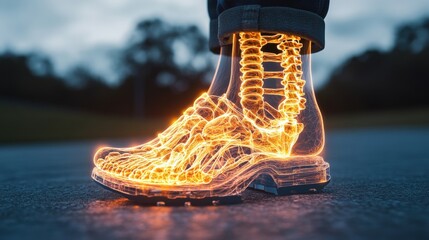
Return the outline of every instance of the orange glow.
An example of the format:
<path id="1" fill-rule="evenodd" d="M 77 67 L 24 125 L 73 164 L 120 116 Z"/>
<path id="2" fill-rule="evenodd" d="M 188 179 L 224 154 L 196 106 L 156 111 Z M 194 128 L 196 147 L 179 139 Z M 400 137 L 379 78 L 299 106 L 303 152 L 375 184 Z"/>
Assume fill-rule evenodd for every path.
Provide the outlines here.
<path id="1" fill-rule="evenodd" d="M 154 140 L 139 146 L 124 149 L 102 148 L 95 154 L 93 178 L 97 181 L 120 192 L 133 195 L 162 196 L 170 198 L 185 197 L 201 198 L 211 196 L 224 196 L 237 195 L 262 174 L 270 175 L 278 186 L 288 186 L 328 182 L 329 178 L 326 172 L 329 165 L 321 157 L 314 154 L 294 155 L 293 148 L 305 126 L 299 119 L 299 115 L 306 107 L 306 97 L 304 93 L 305 80 L 303 80 L 302 63 L 300 53 L 302 46 L 300 37 L 286 34 L 264 35 L 258 32 L 241 32 L 239 36 L 241 84 L 238 95 L 240 99 L 239 106 L 227 98 L 225 94 L 221 96 L 211 96 L 205 93 L 196 100 L 193 106 L 184 111 L 184 114 Z M 272 88 L 264 87 L 264 79 L 277 79 L 282 87 Z M 265 71 L 263 63 L 276 63 L 281 67 L 282 71 Z M 264 99 L 270 95 L 283 97 L 278 106 L 274 106 Z M 280 53 L 263 52 L 262 47 L 267 44 L 274 44 Z"/>

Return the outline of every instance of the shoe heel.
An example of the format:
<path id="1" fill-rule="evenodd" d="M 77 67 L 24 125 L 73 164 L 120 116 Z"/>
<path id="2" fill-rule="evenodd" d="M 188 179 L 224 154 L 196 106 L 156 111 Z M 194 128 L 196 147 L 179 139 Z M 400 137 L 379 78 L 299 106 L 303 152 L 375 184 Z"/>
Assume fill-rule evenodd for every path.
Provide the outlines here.
<path id="1" fill-rule="evenodd" d="M 320 157 L 311 157 L 307 158 L 301 157 L 295 157 L 297 158 L 280 161 L 278 160 L 270 164 L 273 165 L 263 173 L 260 173 L 258 177 L 249 185 L 249 188 L 266 192 L 279 196 L 304 193 L 316 193 L 321 191 L 330 181 L 329 164 Z"/>

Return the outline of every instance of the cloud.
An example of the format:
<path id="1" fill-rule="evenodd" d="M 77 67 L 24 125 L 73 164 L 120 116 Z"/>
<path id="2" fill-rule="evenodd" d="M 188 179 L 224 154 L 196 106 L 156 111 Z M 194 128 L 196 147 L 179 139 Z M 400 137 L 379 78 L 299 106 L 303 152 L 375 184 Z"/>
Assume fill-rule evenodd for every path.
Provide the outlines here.
<path id="1" fill-rule="evenodd" d="M 137 22 L 143 18 L 160 17 L 170 22 L 182 24 L 196 24 L 202 29 L 204 33 L 208 34 L 208 19 L 205 0 L 188 0 L 184 1 L 168 0 L 39 0 L 11 0 L 9 1 L 0 1 L 0 51 L 9 48 L 21 51 L 27 51 L 36 50 L 45 52 L 52 56 L 59 71 L 63 72 L 75 64 L 81 62 L 89 63 L 97 61 L 96 68 L 105 75 L 112 75 L 98 66 L 108 66 L 107 49 L 119 48 L 124 45 L 126 40 Z M 338 0 L 331 2 L 330 10 L 326 19 L 326 49 L 322 52 L 314 55 L 314 76 L 316 85 L 321 85 L 327 77 L 331 70 L 349 56 L 360 52 L 369 47 L 374 47 L 386 49 L 391 46 L 395 27 L 400 24 L 417 19 L 429 14 L 429 0 L 414 0 L 410 1 L 396 0 L 371 0 L 349 1 Z"/>
<path id="2" fill-rule="evenodd" d="M 109 48 L 119 48 L 124 45 L 126 40 L 137 22 L 144 18 L 159 17 L 180 24 L 198 24 L 208 35 L 208 23 L 205 2 L 201 0 L 175 1 L 167 0 L 148 1 L 134 0 L 78 0 L 74 1 L 68 0 L 15 0 L 11 1 L 0 1 L 0 51 L 7 49 L 18 51 L 39 51 L 47 53 L 52 57 L 59 72 L 63 73 L 76 63 L 87 63 L 91 60 L 103 61 L 110 61 L 106 57 Z M 103 69 L 99 66 L 108 66 L 112 64 L 99 62 L 93 65 L 97 69 Z M 108 71 L 103 74 L 111 75 Z"/>

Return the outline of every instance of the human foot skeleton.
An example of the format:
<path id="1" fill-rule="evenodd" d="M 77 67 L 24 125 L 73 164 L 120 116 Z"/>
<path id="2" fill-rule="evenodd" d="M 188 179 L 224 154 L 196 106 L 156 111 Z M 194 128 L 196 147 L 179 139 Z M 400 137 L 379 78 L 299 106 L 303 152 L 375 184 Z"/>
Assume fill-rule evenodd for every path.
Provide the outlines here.
<path id="1" fill-rule="evenodd" d="M 240 75 L 239 105 L 227 98 L 227 94 L 218 97 L 204 94 L 196 100 L 193 106 L 186 110 L 182 116 L 166 130 L 153 140 L 140 146 L 124 149 L 102 148 L 95 155 L 93 177 L 96 181 L 114 190 L 130 196 L 141 196 L 145 198 L 178 199 L 201 199 L 206 198 L 215 199 L 239 195 L 246 187 L 259 185 L 274 186 L 278 195 L 282 189 L 303 185 L 305 190 L 323 187 L 329 180 L 328 165 L 321 157 L 314 155 L 293 155 L 293 147 L 306 125 L 297 119 L 301 111 L 305 109 L 306 100 L 304 90 L 305 80 L 302 79 L 302 64 L 300 52 L 302 45 L 300 37 L 288 34 L 262 34 L 258 32 L 242 32 L 236 35 L 240 52 Z M 282 71 L 266 71 L 263 66 L 267 63 L 278 64 Z M 275 88 L 264 87 L 265 79 L 274 79 L 278 82 Z M 263 47 L 268 44 L 276 46 L 278 53 L 264 52 Z M 281 100 L 274 105 L 264 99 L 270 96 L 278 96 Z M 267 175 L 273 183 L 267 184 Z"/>

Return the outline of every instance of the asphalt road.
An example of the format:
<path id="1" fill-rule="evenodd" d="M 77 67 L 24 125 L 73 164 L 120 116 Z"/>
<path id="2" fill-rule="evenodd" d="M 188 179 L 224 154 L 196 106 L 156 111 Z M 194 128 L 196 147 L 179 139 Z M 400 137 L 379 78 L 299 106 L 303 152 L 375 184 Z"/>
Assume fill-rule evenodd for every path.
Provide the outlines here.
<path id="1" fill-rule="evenodd" d="M 251 190 L 245 191 L 243 204 L 224 206 L 196 207 L 150 207 L 138 206 L 116 194 L 101 188 L 90 179 L 91 159 L 94 149 L 102 142 L 83 142 L 0 146 L 0 239 L 208 239 L 414 239 L 429 239 L 429 128 L 409 129 L 398 129 L 341 131 L 328 133 L 325 157 L 331 164 L 332 181 L 323 193 L 277 197 Z M 127 141 L 112 141 L 116 145 L 128 145 Z"/>

